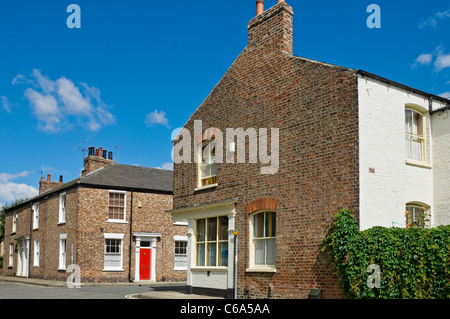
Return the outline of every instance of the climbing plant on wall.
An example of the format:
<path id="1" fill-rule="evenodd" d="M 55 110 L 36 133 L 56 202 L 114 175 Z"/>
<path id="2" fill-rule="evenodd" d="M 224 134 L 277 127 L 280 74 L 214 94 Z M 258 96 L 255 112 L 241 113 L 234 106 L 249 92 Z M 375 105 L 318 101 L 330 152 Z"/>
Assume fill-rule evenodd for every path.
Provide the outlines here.
<path id="1" fill-rule="evenodd" d="M 349 298 L 390 298 L 401 299 L 450 298 L 450 226 L 442 226 L 434 228 L 425 229 L 417 227 L 403 228 L 396 228 L 374 227 L 361 232 L 350 211 L 342 209 L 336 216 L 328 234 L 324 240 L 322 250 L 329 252 L 333 264 L 336 268 L 342 287 Z M 375 279 L 379 280 L 377 285 L 372 284 Z M 378 273 L 374 273 L 373 269 L 377 269 Z M 368 267 L 373 265 L 377 267 Z"/>

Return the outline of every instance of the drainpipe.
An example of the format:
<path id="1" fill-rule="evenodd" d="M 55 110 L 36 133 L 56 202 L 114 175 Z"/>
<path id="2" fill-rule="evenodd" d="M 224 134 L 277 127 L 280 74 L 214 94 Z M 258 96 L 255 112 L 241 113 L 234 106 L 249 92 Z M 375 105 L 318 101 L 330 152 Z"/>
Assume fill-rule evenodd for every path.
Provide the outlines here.
<path id="1" fill-rule="evenodd" d="M 234 237 L 234 299 L 237 299 L 237 270 L 238 262 L 237 264 L 238 258 L 238 231 L 235 230 L 233 233 Z"/>
<path id="2" fill-rule="evenodd" d="M 132 223 L 133 205 L 133 189 L 131 189 L 131 199 L 130 216 L 130 220 L 129 239 L 129 271 L 128 278 L 129 282 L 132 282 L 131 277 L 131 272 L 132 254 Z"/>
<path id="3" fill-rule="evenodd" d="M 131 244 L 133 240 L 133 189 L 131 189 L 131 199 L 130 218 L 130 242 L 128 258 L 128 281 L 131 282 L 132 282 L 131 277 Z"/>
<path id="4" fill-rule="evenodd" d="M 33 208 L 34 204 L 32 202 L 31 204 L 30 221 L 29 234 L 28 253 L 28 268 L 27 277 L 30 278 L 31 268 L 31 252 L 32 238 L 32 234 L 33 216 Z M 26 242 L 26 239 L 25 240 Z"/>

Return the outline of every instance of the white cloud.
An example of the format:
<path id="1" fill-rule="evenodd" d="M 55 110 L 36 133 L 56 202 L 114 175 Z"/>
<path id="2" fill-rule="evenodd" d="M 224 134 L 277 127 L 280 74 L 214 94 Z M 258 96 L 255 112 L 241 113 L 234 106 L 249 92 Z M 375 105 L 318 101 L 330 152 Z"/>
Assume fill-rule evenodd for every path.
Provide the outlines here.
<path id="1" fill-rule="evenodd" d="M 100 97 L 100 90 L 94 87 L 90 87 L 85 83 L 81 83 L 81 92 L 79 87 L 75 85 L 73 81 L 63 76 L 53 82 L 47 75 L 43 75 L 40 70 L 34 69 L 31 74 L 31 80 L 20 74 L 13 79 L 13 84 L 30 84 L 34 87 L 25 89 L 25 95 L 39 123 L 38 128 L 49 133 L 55 133 L 59 132 L 63 129 L 69 129 L 76 125 L 84 127 L 92 131 L 96 131 L 104 126 L 114 124 L 116 120 L 113 114 L 109 111 L 110 107 L 103 102 Z"/>
<path id="2" fill-rule="evenodd" d="M 175 163 L 171 162 L 166 162 L 162 164 L 161 167 L 155 167 L 155 168 L 167 170 L 173 170 L 173 164 Z"/>
<path id="3" fill-rule="evenodd" d="M 25 90 L 25 96 L 28 100 L 34 113 L 37 118 L 39 122 L 39 128 L 45 132 L 50 132 L 54 133 L 59 132 L 62 115 L 59 110 L 57 100 L 51 95 L 44 95 L 34 90 L 34 89 L 29 88 Z"/>
<path id="4" fill-rule="evenodd" d="M 449 92 L 445 92 L 441 94 L 439 94 L 439 96 L 450 99 L 450 90 Z"/>
<path id="5" fill-rule="evenodd" d="M 44 75 L 41 74 L 41 70 L 34 69 L 32 72 L 32 75 L 37 82 L 38 86 L 42 89 L 44 93 L 50 93 L 55 91 L 55 82 L 51 81 L 48 76 Z"/>
<path id="6" fill-rule="evenodd" d="M 7 98 L 7 97 L 4 96 L 0 96 L 0 98 L 2 106 L 6 112 L 11 113 L 11 106 Z"/>
<path id="7" fill-rule="evenodd" d="M 163 168 L 161 169 L 169 170 L 173 170 L 173 162 L 167 162 L 163 163 L 161 167 Z"/>
<path id="8" fill-rule="evenodd" d="M 436 70 L 439 71 L 440 71 L 445 68 L 449 68 L 450 66 L 450 54 L 445 54 L 442 52 L 440 52 L 437 57 L 434 64 Z"/>
<path id="9" fill-rule="evenodd" d="M 19 178 L 28 176 L 30 172 L 25 171 L 20 173 L 14 174 L 4 173 L 0 173 L 0 201 L 4 203 L 11 202 L 15 201 L 15 200 L 38 195 L 39 191 L 34 187 L 27 185 L 23 183 L 17 183 L 10 181 Z"/>
<path id="10" fill-rule="evenodd" d="M 422 53 L 417 57 L 415 63 L 423 65 L 430 64 L 432 60 L 432 56 L 433 57 L 431 53 L 426 53 L 428 54 Z"/>
<path id="11" fill-rule="evenodd" d="M 438 12 L 424 20 L 419 24 L 419 28 L 423 29 L 424 28 L 429 27 L 436 28 L 438 24 L 438 21 L 443 20 L 447 18 L 450 18 L 450 8 L 449 10 L 443 11 Z"/>
<path id="12" fill-rule="evenodd" d="M 168 119 L 166 118 L 166 114 L 164 111 L 160 111 L 154 110 L 156 111 L 147 114 L 146 116 L 145 123 L 147 127 L 150 127 L 156 124 L 163 125 L 168 127 Z"/>
<path id="13" fill-rule="evenodd" d="M 34 81 L 31 80 L 26 78 L 23 74 L 17 74 L 12 80 L 12 85 L 27 84 L 34 84 Z"/>

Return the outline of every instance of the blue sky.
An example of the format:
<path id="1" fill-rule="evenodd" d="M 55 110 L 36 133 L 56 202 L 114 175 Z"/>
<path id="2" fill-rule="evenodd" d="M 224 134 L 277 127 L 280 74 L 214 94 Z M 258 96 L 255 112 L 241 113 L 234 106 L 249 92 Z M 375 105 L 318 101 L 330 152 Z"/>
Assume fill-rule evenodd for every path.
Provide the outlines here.
<path id="1" fill-rule="evenodd" d="M 115 159 L 124 164 L 134 164 L 151 167 L 171 167 L 171 132 L 187 121 L 247 44 L 247 24 L 256 14 L 255 0 L 199 1 L 112 1 L 94 0 L 48 1 L 0 0 L 0 136 L 1 140 L 0 163 L 0 205 L 21 197 L 36 195 L 41 174 L 52 174 L 53 181 L 63 174 L 65 183 L 80 176 L 83 154 L 78 148 L 93 146 L 113 151 Z M 436 95 L 450 96 L 450 5 L 448 0 L 418 1 L 404 0 L 286 1 L 294 8 L 294 55 L 367 71 Z M 380 6 L 381 29 L 367 28 L 367 6 L 373 3 Z M 81 10 L 81 28 L 68 29 L 66 21 L 70 14 L 65 11 L 70 4 L 78 4 Z M 266 9 L 274 5 L 276 0 L 267 0 Z"/>

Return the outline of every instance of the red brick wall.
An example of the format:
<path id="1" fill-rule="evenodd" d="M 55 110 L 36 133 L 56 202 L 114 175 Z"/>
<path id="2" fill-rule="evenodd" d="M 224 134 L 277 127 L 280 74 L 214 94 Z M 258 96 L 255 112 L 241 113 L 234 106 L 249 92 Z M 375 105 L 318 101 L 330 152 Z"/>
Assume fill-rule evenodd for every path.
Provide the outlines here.
<path id="1" fill-rule="evenodd" d="M 80 266 L 82 281 L 97 282 L 105 281 L 122 282 L 128 281 L 129 272 L 131 192 L 127 192 L 127 202 L 126 223 L 108 223 L 108 189 L 80 188 L 67 191 L 66 198 L 66 222 L 58 225 L 59 194 L 40 201 L 39 218 L 39 228 L 31 231 L 30 248 L 30 266 L 29 277 L 59 280 L 66 280 L 69 274 L 64 270 L 58 270 L 59 258 L 59 242 L 60 234 L 67 234 L 67 251 L 66 266 L 71 264 L 71 244 L 74 248 L 74 263 Z M 161 233 L 161 240 L 157 243 L 156 252 L 156 280 L 186 280 L 186 271 L 174 271 L 174 235 L 186 235 L 187 226 L 174 226 L 170 215 L 163 211 L 172 208 L 172 195 L 156 194 L 133 192 L 133 225 L 132 232 L 146 232 Z M 16 272 L 16 266 L 8 269 L 9 251 L 9 243 L 16 243 L 16 239 L 22 236 L 30 236 L 30 218 L 32 202 L 6 215 L 5 242 L 4 275 L 13 276 Z M 124 234 L 123 247 L 123 272 L 109 272 L 101 271 L 104 267 L 104 233 L 113 233 Z M 34 239 L 40 239 L 40 267 L 33 267 L 34 245 Z M 132 237 L 131 254 L 131 281 L 135 276 L 135 239 Z M 12 215 L 15 211 L 19 215 L 16 234 L 10 235 L 12 227 Z"/>
<path id="2" fill-rule="evenodd" d="M 239 233 L 238 295 L 245 298 L 249 286 L 252 297 L 266 298 L 271 284 L 271 298 L 306 298 L 310 289 L 320 288 L 324 298 L 343 298 L 336 275 L 327 263 L 327 257 L 320 252 L 321 244 L 334 217 L 340 208 L 347 207 L 358 213 L 359 198 L 358 179 L 358 118 L 357 79 L 354 73 L 346 69 L 312 61 L 291 55 L 288 50 L 292 32 L 292 21 L 289 17 L 289 6 L 283 3 L 265 14 L 266 22 L 260 21 L 256 29 L 249 29 L 250 42 L 185 126 L 193 135 L 193 120 L 203 120 L 203 130 L 211 127 L 220 128 L 225 135 L 225 128 L 279 128 L 279 171 L 273 175 L 261 175 L 260 168 L 266 164 L 248 164 L 248 153 L 245 164 L 217 164 L 217 187 L 200 191 L 193 191 L 197 186 L 197 169 L 192 156 L 192 163 L 175 164 L 174 175 L 174 209 L 181 207 L 233 198 L 239 198 L 236 208 L 236 227 Z M 250 273 L 245 271 L 249 264 L 249 217 L 246 205 L 262 198 L 273 198 L 278 200 L 276 212 L 276 273 Z"/>

